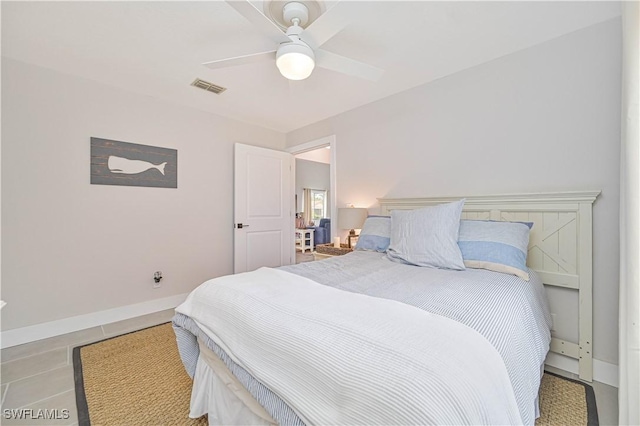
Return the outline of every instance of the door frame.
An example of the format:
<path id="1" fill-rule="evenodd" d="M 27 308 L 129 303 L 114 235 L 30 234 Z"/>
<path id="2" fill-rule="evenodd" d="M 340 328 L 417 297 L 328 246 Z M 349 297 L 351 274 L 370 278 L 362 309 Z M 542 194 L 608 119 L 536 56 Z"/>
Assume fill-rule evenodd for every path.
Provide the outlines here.
<path id="1" fill-rule="evenodd" d="M 336 227 L 337 221 L 337 193 L 336 189 L 337 185 L 336 173 L 337 153 L 337 143 L 335 134 L 286 148 L 285 151 L 291 154 L 295 157 L 295 155 L 329 146 L 330 148 L 330 168 L 329 172 L 330 178 L 329 195 L 331 218 L 331 230 L 330 241 L 333 241 L 337 233 Z M 291 174 L 292 181 L 291 185 L 293 194 L 291 198 L 295 199 L 296 187 L 295 182 L 296 176 L 295 161 L 293 161 L 292 176 Z M 293 263 L 295 263 L 296 250 L 294 241 L 293 254 Z M 295 234 L 291 237 L 295 240 Z"/>

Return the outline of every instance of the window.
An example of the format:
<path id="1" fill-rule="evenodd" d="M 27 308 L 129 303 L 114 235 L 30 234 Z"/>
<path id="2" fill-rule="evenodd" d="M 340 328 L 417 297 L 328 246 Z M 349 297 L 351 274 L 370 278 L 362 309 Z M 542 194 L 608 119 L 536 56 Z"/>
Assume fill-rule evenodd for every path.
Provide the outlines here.
<path id="1" fill-rule="evenodd" d="M 315 221 L 319 220 L 326 217 L 327 204 L 326 199 L 327 191 L 321 190 L 315 190 L 311 189 L 312 209 L 312 215 L 311 219 Z"/>
<path id="2" fill-rule="evenodd" d="M 318 223 L 320 219 L 328 217 L 327 204 L 327 190 L 320 190 L 305 188 L 304 187 L 303 192 L 304 203 L 303 208 L 303 215 L 305 224 L 309 225 L 311 222 Z"/>

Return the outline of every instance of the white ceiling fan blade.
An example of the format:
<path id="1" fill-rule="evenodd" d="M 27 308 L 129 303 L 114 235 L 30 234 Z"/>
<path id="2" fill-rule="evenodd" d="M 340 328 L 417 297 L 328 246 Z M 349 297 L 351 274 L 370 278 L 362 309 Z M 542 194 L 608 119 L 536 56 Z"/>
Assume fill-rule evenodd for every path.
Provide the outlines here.
<path id="1" fill-rule="evenodd" d="M 290 40 L 282 30 L 251 3 L 247 0 L 226 0 L 226 2 L 252 24 L 256 29 L 276 43 L 280 43 L 289 42 Z"/>
<path id="2" fill-rule="evenodd" d="M 319 17 L 302 32 L 301 37 L 312 49 L 316 50 L 348 25 L 351 14 L 348 10 L 344 10 L 344 6 L 338 8 L 339 10 L 335 12 L 336 6 L 335 5 L 325 12 Z"/>
<path id="3" fill-rule="evenodd" d="M 319 49 L 315 51 L 316 62 L 317 66 L 339 72 L 345 74 L 373 81 L 378 81 L 384 73 L 384 70 L 346 57 L 323 50 Z"/>
<path id="4" fill-rule="evenodd" d="M 236 66 L 243 65 L 251 63 L 261 62 L 269 60 L 275 60 L 275 50 L 270 51 L 236 57 L 224 59 L 203 63 L 203 65 L 207 67 L 212 69 L 216 69 Z"/>

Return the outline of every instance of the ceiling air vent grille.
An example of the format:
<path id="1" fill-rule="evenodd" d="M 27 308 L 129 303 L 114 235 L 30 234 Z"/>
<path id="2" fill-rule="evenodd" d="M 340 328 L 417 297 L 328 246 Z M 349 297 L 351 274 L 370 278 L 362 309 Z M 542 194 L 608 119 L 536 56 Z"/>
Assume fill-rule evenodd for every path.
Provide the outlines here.
<path id="1" fill-rule="evenodd" d="M 216 94 L 220 94 L 226 90 L 226 88 L 219 86 L 216 85 L 212 83 L 197 78 L 190 84 L 193 86 Z"/>

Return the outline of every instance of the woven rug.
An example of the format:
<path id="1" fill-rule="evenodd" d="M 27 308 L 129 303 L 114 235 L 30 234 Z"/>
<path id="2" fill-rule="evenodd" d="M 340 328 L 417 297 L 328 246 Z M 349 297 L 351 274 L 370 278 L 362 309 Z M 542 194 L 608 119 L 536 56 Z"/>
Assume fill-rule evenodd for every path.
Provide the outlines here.
<path id="1" fill-rule="evenodd" d="M 168 323 L 88 345 L 74 348 L 73 357 L 79 425 L 207 425 L 206 418 L 191 420 L 188 416 L 192 381 L 186 373 L 179 357 L 172 325 Z M 541 417 L 536 421 L 536 425 L 579 425 L 598 426 L 598 419 L 593 389 L 588 385 L 549 373 L 544 373 L 540 393 Z"/>
<path id="2" fill-rule="evenodd" d="M 536 421 L 536 426 L 551 425 L 580 425 L 597 426 L 599 423 L 596 404 L 595 395 L 592 387 L 584 383 L 559 376 L 545 371 L 542 381 L 539 394 L 541 416 Z"/>
<path id="3" fill-rule="evenodd" d="M 73 349 L 74 374 L 79 425 L 159 425 L 207 425 L 206 417 L 194 420 L 188 418 L 192 382 L 181 363 L 172 326 L 168 323 Z"/>

